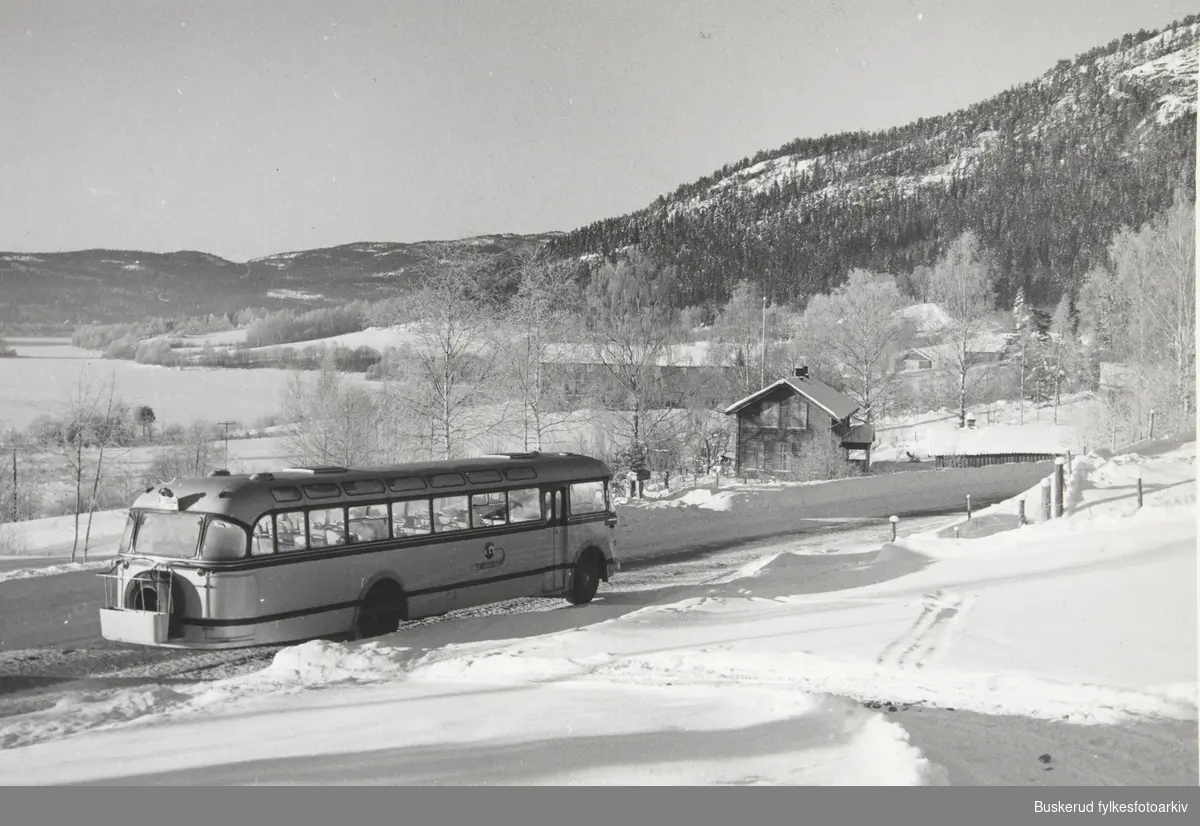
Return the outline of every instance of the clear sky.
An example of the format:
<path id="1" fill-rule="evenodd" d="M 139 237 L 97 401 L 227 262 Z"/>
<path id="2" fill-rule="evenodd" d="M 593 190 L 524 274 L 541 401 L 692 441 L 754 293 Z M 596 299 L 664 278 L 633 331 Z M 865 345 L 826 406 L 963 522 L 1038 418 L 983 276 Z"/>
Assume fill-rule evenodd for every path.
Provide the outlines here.
<path id="1" fill-rule="evenodd" d="M 1036 77 L 1055 63 L 1133 30 L 1157 28 L 1198 10 L 1190 0 L 474 0 L 273 0 L 161 2 L 142 0 L 4 0 L 0 5 L 0 251 L 41 252 L 97 247 L 167 251 L 193 248 L 239 261 L 272 253 L 362 241 L 418 241 L 491 233 L 566 230 L 644 207 L 656 197 L 724 165 L 798 137 L 894 126 L 956 109 Z"/>

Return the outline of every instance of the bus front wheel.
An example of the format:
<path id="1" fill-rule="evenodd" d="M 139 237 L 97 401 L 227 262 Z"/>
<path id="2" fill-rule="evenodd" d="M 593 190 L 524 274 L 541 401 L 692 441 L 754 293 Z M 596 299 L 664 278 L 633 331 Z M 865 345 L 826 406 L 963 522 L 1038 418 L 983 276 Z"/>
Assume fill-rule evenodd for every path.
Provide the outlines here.
<path id="1" fill-rule="evenodd" d="M 572 586 L 567 595 L 567 600 L 574 605 L 583 605 L 591 602 L 597 591 L 602 575 L 601 568 L 602 560 L 599 554 L 594 549 L 584 552 L 576 564 L 574 572 Z"/>
<path id="2" fill-rule="evenodd" d="M 356 631 L 359 639 L 372 638 L 397 631 L 405 612 L 403 593 L 398 584 L 389 579 L 376 584 L 370 588 L 362 601 L 358 615 Z"/>

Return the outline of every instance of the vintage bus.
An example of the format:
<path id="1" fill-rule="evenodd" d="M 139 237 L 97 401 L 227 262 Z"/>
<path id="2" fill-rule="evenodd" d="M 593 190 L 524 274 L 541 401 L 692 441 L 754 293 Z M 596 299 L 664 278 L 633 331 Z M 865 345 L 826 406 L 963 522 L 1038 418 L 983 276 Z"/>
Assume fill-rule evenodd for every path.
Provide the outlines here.
<path id="1" fill-rule="evenodd" d="M 619 566 L 614 554 L 616 518 L 609 491 L 610 470 L 597 459 L 566 453 L 504 453 L 480 458 L 367 468 L 307 467 L 246 475 L 215 474 L 148 489 L 132 504 L 116 562 L 103 576 L 106 602 L 101 611 L 102 636 L 113 641 L 179 648 L 228 648 L 346 636 L 365 638 L 395 632 L 401 622 L 521 597 L 562 597 L 577 605 L 588 603 Z"/>

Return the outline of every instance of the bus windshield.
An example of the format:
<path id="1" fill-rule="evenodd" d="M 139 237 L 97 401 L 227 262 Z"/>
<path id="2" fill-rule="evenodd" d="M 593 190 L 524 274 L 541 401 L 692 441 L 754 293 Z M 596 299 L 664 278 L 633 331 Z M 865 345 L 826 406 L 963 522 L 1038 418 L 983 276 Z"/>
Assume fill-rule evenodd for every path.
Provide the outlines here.
<path id="1" fill-rule="evenodd" d="M 193 558 L 196 554 L 201 528 L 204 517 L 200 514 L 143 512 L 134 539 L 132 554 L 177 558 Z"/>

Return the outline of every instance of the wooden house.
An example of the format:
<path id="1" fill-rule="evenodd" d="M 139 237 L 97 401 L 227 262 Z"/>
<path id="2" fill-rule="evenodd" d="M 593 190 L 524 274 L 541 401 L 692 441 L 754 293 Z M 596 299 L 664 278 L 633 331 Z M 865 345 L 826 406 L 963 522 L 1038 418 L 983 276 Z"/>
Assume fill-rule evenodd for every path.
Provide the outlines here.
<path id="1" fill-rule="evenodd" d="M 728 407 L 724 413 L 737 416 L 735 466 L 735 474 L 760 473 L 785 476 L 791 474 L 807 451 L 811 450 L 817 439 L 829 440 L 845 451 L 867 451 L 868 463 L 875 432 L 870 425 L 854 423 L 851 418 L 860 408 L 849 396 L 809 376 L 807 367 L 799 367 L 789 376 L 781 379 Z"/>

